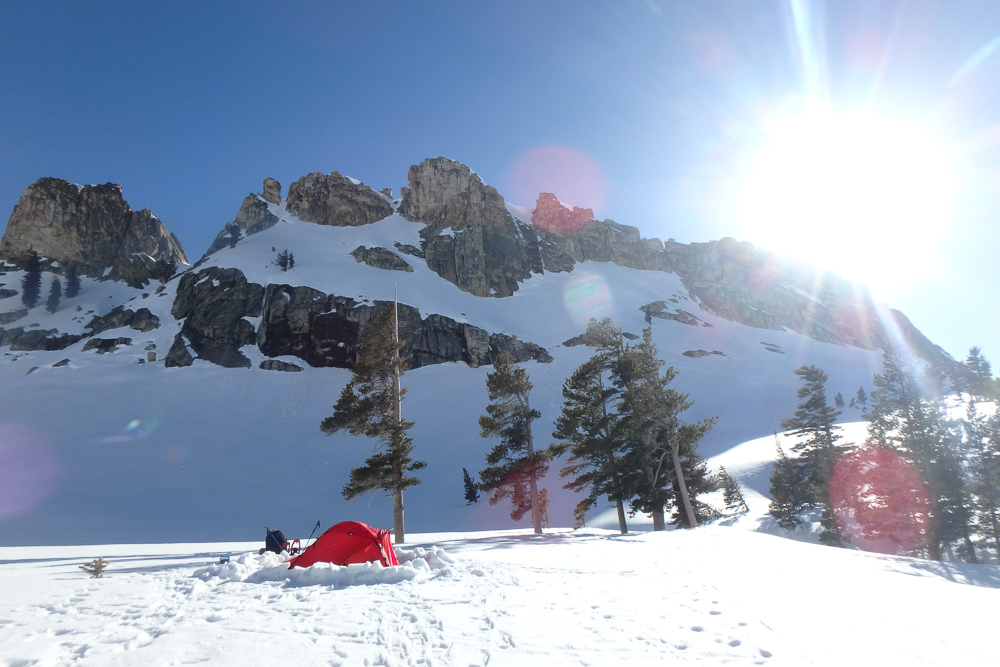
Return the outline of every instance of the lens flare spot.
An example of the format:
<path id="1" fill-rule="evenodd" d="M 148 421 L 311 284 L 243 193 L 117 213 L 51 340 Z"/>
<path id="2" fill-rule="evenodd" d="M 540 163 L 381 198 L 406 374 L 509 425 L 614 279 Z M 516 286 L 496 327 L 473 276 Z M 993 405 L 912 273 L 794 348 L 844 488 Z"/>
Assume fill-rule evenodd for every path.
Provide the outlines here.
<path id="1" fill-rule="evenodd" d="M 110 436 L 105 437 L 101 441 L 105 443 L 136 442 L 144 439 L 154 431 L 159 424 L 159 421 L 151 421 L 147 422 L 139 419 L 133 419 L 118 432 Z"/>
<path id="2" fill-rule="evenodd" d="M 921 476 L 914 466 L 894 452 L 881 448 L 868 448 L 843 456 L 834 467 L 830 481 L 830 497 L 838 523 L 844 535 L 855 545 L 865 550 L 880 553 L 901 555 L 910 554 L 924 547 L 928 538 L 930 498 Z"/>
<path id="3" fill-rule="evenodd" d="M 529 208 L 534 208 L 538 195 L 543 192 L 553 193 L 561 200 L 573 206 L 598 210 L 604 203 L 606 183 L 599 165 L 585 153 L 567 146 L 552 145 L 535 148 L 521 156 L 512 167 L 509 177 L 510 202 Z"/>
<path id="4" fill-rule="evenodd" d="M 611 306 L 612 300 L 610 290 L 605 280 L 601 276 L 591 273 L 582 273 L 569 279 L 564 287 L 563 300 L 565 310 L 575 324 L 583 327 L 592 318 L 600 318 L 611 315 Z"/>
<path id="5" fill-rule="evenodd" d="M 54 488 L 58 469 L 56 458 L 47 444 L 36 434 L 22 427 L 0 424 L 0 519 L 6 519 L 25 514 L 48 497 Z"/>

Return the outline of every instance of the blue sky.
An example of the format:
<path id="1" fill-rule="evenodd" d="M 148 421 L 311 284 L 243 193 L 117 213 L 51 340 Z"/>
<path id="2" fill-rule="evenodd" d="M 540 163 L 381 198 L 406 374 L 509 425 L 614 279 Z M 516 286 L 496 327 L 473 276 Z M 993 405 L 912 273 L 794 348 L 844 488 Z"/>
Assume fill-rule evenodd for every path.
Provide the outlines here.
<path id="1" fill-rule="evenodd" d="M 190 258 L 197 259 L 250 191 L 257 192 L 268 175 L 287 185 L 310 171 L 340 171 L 378 188 L 405 186 L 408 166 L 440 154 L 466 163 L 512 202 L 531 207 L 538 191 L 554 191 L 564 201 L 594 208 L 598 216 L 639 227 L 643 235 L 694 243 L 729 236 L 761 244 L 766 232 L 747 219 L 737 201 L 750 167 L 767 141 L 767 121 L 816 100 L 833 113 L 859 106 L 927 130 L 947 151 L 957 185 L 953 203 L 935 225 L 934 258 L 893 258 L 898 283 L 884 298 L 958 359 L 976 344 L 1000 366 L 1000 318 L 997 314 L 994 257 L 1000 245 L 997 217 L 1000 201 L 1000 71 L 1000 4 L 993 2 L 668 2 L 664 0 L 452 2 L 39 2 L 1 4 L 0 87 L 0 206 L 13 207 L 22 189 L 43 175 L 84 183 L 119 182 L 133 208 L 150 208 L 179 237 Z M 922 234 L 903 223 L 897 234 Z"/>

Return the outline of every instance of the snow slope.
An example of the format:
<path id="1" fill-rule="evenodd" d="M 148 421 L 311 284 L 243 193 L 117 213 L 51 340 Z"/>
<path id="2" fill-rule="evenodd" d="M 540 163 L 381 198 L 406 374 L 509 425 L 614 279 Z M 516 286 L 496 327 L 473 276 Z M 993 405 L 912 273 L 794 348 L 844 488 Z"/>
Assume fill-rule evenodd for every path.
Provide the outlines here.
<path id="1" fill-rule="evenodd" d="M 348 503 L 339 495 L 351 470 L 372 451 L 373 442 L 345 435 L 326 437 L 318 429 L 350 375 L 347 370 L 306 367 L 302 373 L 266 372 L 255 367 L 264 358 L 254 346 L 242 350 L 255 363 L 252 369 L 225 369 L 200 360 L 189 368 L 165 368 L 161 362 L 146 363 L 149 351 L 162 360 L 181 324 L 170 315 L 177 278 L 160 293 L 84 279 L 82 292 L 51 315 L 40 305 L 13 325 L 82 333 L 92 314 L 104 314 L 117 304 L 149 308 L 162 324 L 148 334 L 122 328 L 102 332 L 101 337 L 131 336 L 132 344 L 107 355 L 83 350 L 86 339 L 62 351 L 0 352 L 0 545 L 217 541 L 258 539 L 266 524 L 288 531 L 352 518 L 383 527 L 391 523 L 391 502 L 382 496 Z M 561 343 L 582 333 L 589 317 L 611 316 L 626 332 L 639 334 L 646 325 L 640 306 L 659 300 L 697 316 L 707 327 L 654 318 L 651 325 L 661 358 L 680 372 L 674 384 L 694 401 L 684 420 L 718 416 L 718 424 L 701 445 L 704 456 L 717 455 L 744 441 L 770 435 L 795 408 L 798 382 L 793 369 L 812 363 L 829 372 L 828 392 L 850 398 L 881 366 L 881 353 L 822 343 L 792 332 L 755 329 L 723 320 L 701 310 L 675 275 L 587 261 L 570 273 L 532 275 L 511 298 L 479 298 L 459 290 L 410 256 L 413 273 L 379 270 L 357 262 L 349 253 L 360 245 L 392 248 L 395 241 L 418 246 L 420 225 L 395 215 L 375 224 L 348 229 L 301 222 L 272 205 L 281 223 L 210 256 L 204 265 L 238 266 L 252 282 L 303 285 L 363 301 L 390 300 L 396 289 L 402 302 L 418 307 L 424 316 L 437 313 L 543 345 L 555 360 L 524 365 L 534 384 L 532 403 L 544 416 L 535 424 L 536 444 L 547 445 L 562 402 L 560 385 L 591 353 L 585 346 L 567 347 Z M 477 473 L 492 443 L 479 437 L 477 419 L 486 406 L 485 376 L 489 370 L 453 363 L 415 369 L 405 375 L 404 414 L 414 421 L 415 456 L 428 462 L 421 484 L 406 493 L 407 530 L 423 532 L 513 528 L 508 507 L 464 504 L 461 468 Z M 553 502 L 548 515 L 552 526 L 571 526 L 575 498 L 561 489 L 557 461 L 544 483 Z M 295 269 L 284 273 L 271 262 L 285 248 L 295 253 Z M 0 312 L 22 307 L 16 297 L 0 301 Z M 749 480 L 755 490 L 766 493 L 766 475 Z M 721 351 L 694 359 L 682 353 L 693 350 Z M 19 272 L 0 278 L 10 286 L 20 285 Z M 859 412 L 847 410 L 844 420 L 858 419 Z"/>
<path id="2" fill-rule="evenodd" d="M 319 565 L 290 572 L 273 554 L 257 555 L 258 543 L 126 545 L 0 548 L 0 665 L 165 665 L 203 663 L 238 666 L 271 663 L 306 665 L 642 665 L 665 664 L 820 666 L 980 666 L 1000 664 L 993 632 L 995 611 L 1000 601 L 1000 568 L 875 555 L 796 542 L 733 527 L 709 526 L 690 531 L 642 532 L 622 536 L 598 529 L 556 530 L 537 537 L 524 530 L 412 535 L 413 541 L 400 550 L 400 567 Z M 90 579 L 77 566 L 100 555 L 111 562 L 102 579 Z M 220 555 L 231 555 L 230 564 L 219 564 Z"/>

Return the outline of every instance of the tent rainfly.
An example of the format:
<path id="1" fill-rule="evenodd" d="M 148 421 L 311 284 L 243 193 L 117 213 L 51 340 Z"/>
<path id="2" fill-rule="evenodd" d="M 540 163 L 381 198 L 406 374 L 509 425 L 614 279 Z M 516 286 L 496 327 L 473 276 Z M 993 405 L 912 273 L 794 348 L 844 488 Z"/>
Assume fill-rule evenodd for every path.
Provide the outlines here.
<path id="1" fill-rule="evenodd" d="M 342 566 L 352 563 L 378 562 L 385 566 L 394 566 L 399 564 L 390 540 L 391 531 L 384 529 L 377 529 L 356 521 L 346 521 L 334 525 L 326 531 L 311 545 L 300 554 L 289 561 L 289 569 L 296 567 L 307 567 L 318 562 L 326 562 Z"/>

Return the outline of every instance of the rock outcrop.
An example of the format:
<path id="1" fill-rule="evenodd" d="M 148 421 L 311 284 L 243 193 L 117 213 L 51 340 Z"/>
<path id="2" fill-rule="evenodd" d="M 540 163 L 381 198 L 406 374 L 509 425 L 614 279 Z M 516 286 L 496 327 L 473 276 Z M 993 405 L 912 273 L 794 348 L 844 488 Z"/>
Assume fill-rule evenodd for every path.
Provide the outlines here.
<path id="1" fill-rule="evenodd" d="M 213 241 L 200 262 L 206 257 L 228 246 L 233 248 L 239 240 L 274 226 L 279 220 L 269 209 L 267 202 L 276 196 L 277 200 L 270 203 L 280 203 L 280 185 L 271 178 L 265 178 L 264 183 L 264 191 L 262 195 L 249 194 L 242 203 L 234 220 L 226 225 Z"/>
<path id="2" fill-rule="evenodd" d="M 319 172 L 313 172 L 300 178 L 290 186 L 286 201 L 286 210 L 303 221 L 335 226 L 359 226 L 378 221 L 392 214 L 394 209 L 386 197 L 368 186 L 335 172 L 325 175 Z"/>
<path id="3" fill-rule="evenodd" d="M 165 359 L 166 366 L 187 366 L 200 358 L 226 367 L 250 367 L 250 361 L 239 348 L 255 344 L 266 357 L 294 356 L 314 367 L 351 368 L 357 356 L 364 329 L 388 303 L 364 304 L 350 298 L 328 294 L 309 287 L 274 284 L 263 286 L 248 282 L 240 270 L 209 267 L 200 271 L 184 274 L 178 286 L 172 314 L 183 323 Z M 492 334 L 478 327 L 438 315 L 422 318 L 418 309 L 401 303 L 399 309 L 400 336 L 406 343 L 401 353 L 410 368 L 459 360 L 473 366 L 490 365 L 501 352 L 509 352 L 515 361 L 551 361 L 547 351 L 535 344 L 502 334 Z M 291 370 L 276 364 L 267 364 L 267 370 Z M 257 318 L 261 320 L 256 328 L 247 318 Z"/>
<path id="4" fill-rule="evenodd" d="M 149 210 L 134 211 L 123 198 L 121 187 L 115 184 L 79 186 L 57 178 L 42 178 L 27 188 L 21 196 L 10 217 L 0 245 L 0 259 L 21 265 L 33 250 L 40 256 L 59 263 L 63 267 L 72 264 L 80 275 L 123 281 L 134 287 L 143 287 L 158 273 L 156 262 L 184 264 L 188 262 L 179 242 Z"/>
<path id="5" fill-rule="evenodd" d="M 261 285 L 248 282 L 242 272 L 234 268 L 209 267 L 196 273 L 187 273 L 180 280 L 171 313 L 175 318 L 185 320 L 166 358 L 166 365 L 188 365 L 183 362 L 192 357 L 204 359 L 225 367 L 251 367 L 250 361 L 238 348 L 256 343 L 256 330 L 246 318 L 260 317 L 264 290 Z"/>
<path id="6" fill-rule="evenodd" d="M 427 225 L 421 232 L 422 246 L 428 267 L 463 290 L 479 296 L 510 297 L 518 288 L 518 282 L 529 278 L 532 272 L 542 272 L 542 266 L 537 237 L 531 226 L 519 222 L 507 211 L 503 199 L 493 187 L 487 185 L 465 165 L 440 157 L 427 160 L 409 168 L 408 178 L 409 188 L 403 188 L 399 212 L 406 219 Z"/>
<path id="7" fill-rule="evenodd" d="M 358 262 L 362 262 L 375 268 L 408 272 L 412 272 L 413 268 L 403 259 L 388 249 L 380 247 L 375 247 L 369 248 L 365 246 L 360 246 L 350 253 Z"/>
<path id="8" fill-rule="evenodd" d="M 95 316 L 86 326 L 90 331 L 90 335 L 94 336 L 108 330 L 127 326 L 141 332 L 149 332 L 159 327 L 159 319 L 146 308 L 141 308 L 136 311 L 121 306 L 117 306 L 104 316 Z"/>

